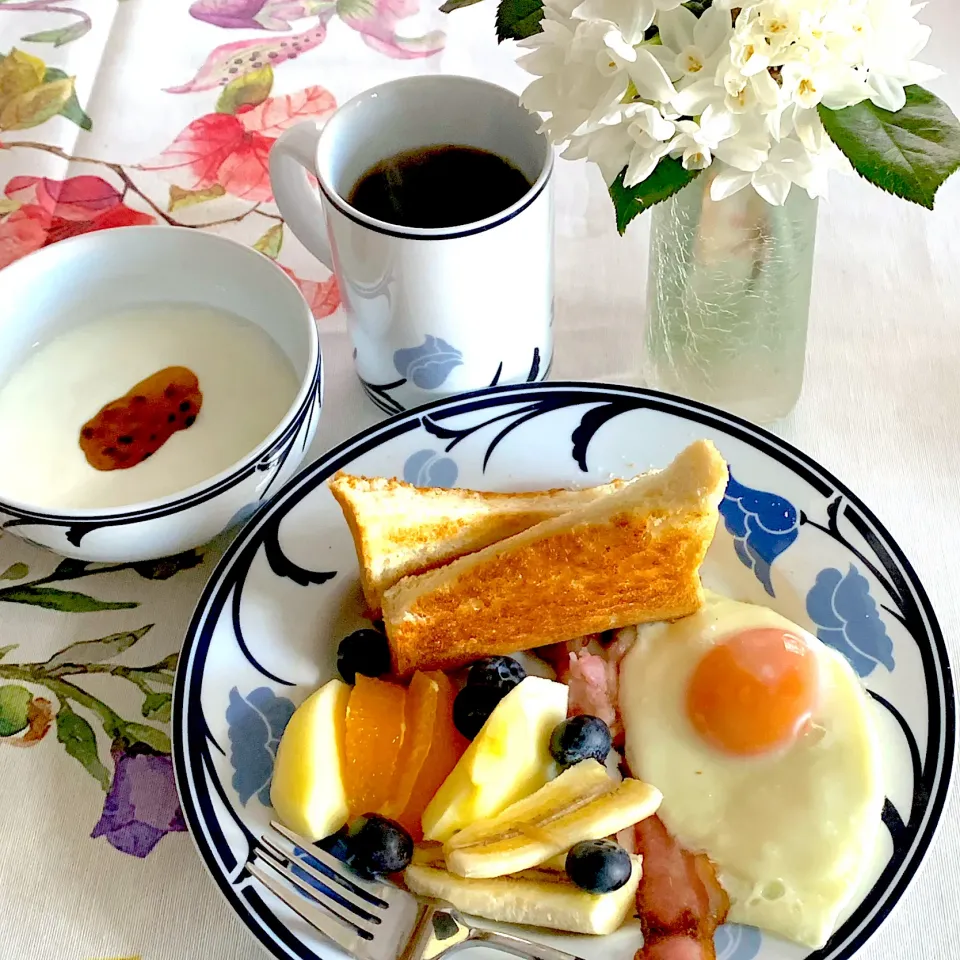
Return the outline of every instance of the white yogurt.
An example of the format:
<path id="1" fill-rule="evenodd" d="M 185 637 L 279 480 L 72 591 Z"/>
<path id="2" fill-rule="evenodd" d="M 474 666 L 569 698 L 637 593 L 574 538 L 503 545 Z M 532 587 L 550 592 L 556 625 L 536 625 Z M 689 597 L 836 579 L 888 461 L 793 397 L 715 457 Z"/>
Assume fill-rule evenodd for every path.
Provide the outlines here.
<path id="1" fill-rule="evenodd" d="M 291 363 L 269 335 L 254 324 L 228 312 L 199 305 L 169 304 L 137 307 L 85 323 L 37 347 L 0 387 L 0 496 L 46 508 L 106 508 L 146 501 L 176 493 L 214 476 L 246 456 L 275 429 L 296 397 L 300 384 Z M 202 408 L 193 426 L 177 432 L 149 459 L 130 468 L 100 471 L 91 467 L 79 445 L 80 429 L 106 404 L 123 396 L 138 382 L 168 366 L 184 366 L 196 373 L 203 396 Z"/>

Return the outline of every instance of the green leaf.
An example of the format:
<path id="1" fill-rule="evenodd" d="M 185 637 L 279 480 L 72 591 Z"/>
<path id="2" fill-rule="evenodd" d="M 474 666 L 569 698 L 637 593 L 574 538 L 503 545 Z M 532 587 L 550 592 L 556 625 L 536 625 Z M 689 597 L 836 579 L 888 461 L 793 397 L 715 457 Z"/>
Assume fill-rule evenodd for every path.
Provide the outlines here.
<path id="1" fill-rule="evenodd" d="M 543 0 L 501 0 L 497 11 L 496 24 L 497 35 L 500 42 L 509 39 L 519 40 L 527 38 L 541 32 L 541 22 L 543 15 Z"/>
<path id="2" fill-rule="evenodd" d="M 33 698 L 32 693 L 25 687 L 18 685 L 11 684 L 0 686 L 0 737 L 7 737 L 12 736 L 26 729 L 29 723 L 28 708 Z"/>
<path id="3" fill-rule="evenodd" d="M 173 184 L 169 189 L 168 211 L 172 212 L 178 209 L 195 205 L 223 197 L 226 193 L 225 188 L 217 183 L 209 187 L 197 190 L 186 190 Z"/>
<path id="4" fill-rule="evenodd" d="M 130 743 L 139 742 L 145 743 L 159 753 L 170 754 L 171 750 L 171 743 L 166 733 L 154 727 L 132 722 L 124 724 L 122 734 Z"/>
<path id="5" fill-rule="evenodd" d="M 149 624 L 136 630 L 117 633 L 95 640 L 77 642 L 68 646 L 51 657 L 43 664 L 48 670 L 67 664 L 88 664 L 101 663 L 110 659 L 130 648 L 151 630 L 154 624 Z"/>
<path id="6" fill-rule="evenodd" d="M 64 703 L 56 716 L 57 740 L 64 745 L 67 753 L 81 764 L 100 784 L 105 791 L 110 787 L 110 774 L 99 758 L 95 733 L 89 723 Z"/>
<path id="7" fill-rule="evenodd" d="M 15 649 L 20 645 L 17 644 L 12 644 L 0 647 L 0 661 L 9 653 Z"/>
<path id="8" fill-rule="evenodd" d="M 81 107 L 75 89 L 60 111 L 59 114 L 77 125 L 81 128 L 88 131 L 92 129 L 93 125 L 92 120 Z M 66 79 L 68 75 L 60 69 L 47 67 L 44 77 L 44 82 L 48 83 L 58 80 Z"/>
<path id="9" fill-rule="evenodd" d="M 89 33 L 92 24 L 86 19 L 77 21 L 64 27 L 42 31 L 22 37 L 22 42 L 47 43 L 52 43 L 55 47 L 59 47 L 78 39 Z"/>
<path id="10" fill-rule="evenodd" d="M 269 228 L 258 240 L 253 246 L 257 250 L 271 259 L 276 260 L 280 253 L 283 240 L 283 223 L 277 223 Z"/>
<path id="11" fill-rule="evenodd" d="M 245 106 L 257 106 L 268 98 L 272 89 L 274 77 L 271 65 L 266 63 L 262 68 L 249 71 L 230 81 L 223 89 L 216 106 L 216 112 L 223 114 L 236 114 L 239 108 Z"/>
<path id="12" fill-rule="evenodd" d="M 0 595 L 0 601 L 26 604 L 57 611 L 82 613 L 136 608 L 139 604 L 135 602 L 112 602 L 102 601 L 81 593 L 44 587 L 28 586 L 18 588 L 14 587 L 5 588 Z"/>
<path id="13" fill-rule="evenodd" d="M 159 692 L 147 695 L 144 700 L 142 707 L 142 714 L 145 718 L 160 722 L 166 723 L 170 721 L 172 698 L 172 694 L 164 692 Z"/>
<path id="14" fill-rule="evenodd" d="M 87 562 L 72 558 L 64 558 L 57 566 L 51 576 L 55 580 L 71 579 L 83 576 L 87 571 L 90 564 Z"/>
<path id="15" fill-rule="evenodd" d="M 6 197 L 0 197 L 0 218 L 14 212 L 19 209 L 22 205 L 20 202 Z"/>
<path id="16" fill-rule="evenodd" d="M 626 167 L 609 187 L 609 192 L 615 208 L 618 231 L 622 236 L 631 221 L 637 216 L 676 193 L 696 178 L 700 171 L 686 171 L 681 162 L 669 157 L 663 157 L 647 179 L 630 188 L 624 187 Z"/>
<path id="17" fill-rule="evenodd" d="M 906 105 L 896 113 L 880 109 L 869 101 L 839 110 L 830 110 L 820 105 L 817 111 L 828 135 L 850 161 L 854 168 L 864 179 L 888 192 L 933 210 L 935 195 L 945 180 L 960 167 L 960 124 L 948 106 L 933 94 L 921 87 L 914 85 L 905 88 Z"/>
<path id="18" fill-rule="evenodd" d="M 447 0 L 439 8 L 442 13 L 449 13 L 455 10 L 472 5 L 481 1 L 479 0 Z"/>
<path id="19" fill-rule="evenodd" d="M 15 581 L 25 578 L 29 573 L 29 567 L 23 563 L 15 563 L 10 566 L 2 573 L 0 573 L 0 580 Z"/>

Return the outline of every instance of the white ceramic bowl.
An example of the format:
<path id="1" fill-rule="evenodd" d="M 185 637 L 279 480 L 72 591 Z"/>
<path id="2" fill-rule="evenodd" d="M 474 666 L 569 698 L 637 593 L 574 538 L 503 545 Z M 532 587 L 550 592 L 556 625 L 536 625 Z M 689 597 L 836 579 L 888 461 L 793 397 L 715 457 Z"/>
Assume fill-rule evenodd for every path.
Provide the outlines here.
<path id="1" fill-rule="evenodd" d="M 203 482 L 166 497 L 110 509 L 52 509 L 4 498 L 0 482 L 0 529 L 64 555 L 84 560 L 120 562 L 162 557 L 203 544 L 234 523 L 249 516 L 259 504 L 293 475 L 314 435 L 322 400 L 322 365 L 315 320 L 296 286 L 270 259 L 232 240 L 186 228 L 147 226 L 103 230 L 53 244 L 0 271 L 0 383 L 24 359 L 33 346 L 97 316 L 144 304 L 182 302 L 228 310 L 258 325 L 273 339 L 292 364 L 301 386 L 293 402 L 276 428 L 241 460 Z"/>

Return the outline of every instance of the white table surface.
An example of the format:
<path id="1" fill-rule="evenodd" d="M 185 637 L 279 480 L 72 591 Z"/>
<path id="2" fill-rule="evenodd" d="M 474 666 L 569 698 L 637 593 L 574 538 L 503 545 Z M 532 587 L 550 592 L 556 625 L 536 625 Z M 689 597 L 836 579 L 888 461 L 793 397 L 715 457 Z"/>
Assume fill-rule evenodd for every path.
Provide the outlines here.
<path id="1" fill-rule="evenodd" d="M 871 507 L 903 547 L 930 594 L 955 663 L 960 661 L 960 591 L 957 586 L 960 496 L 960 179 L 958 175 L 941 190 L 934 213 L 909 206 L 859 181 L 836 179 L 820 214 L 805 385 L 795 413 L 773 429 L 845 481 Z M 140 957 L 144 960 L 253 960 L 263 954 L 221 899 L 185 834 L 171 834 L 144 861 L 124 856 L 87 837 L 104 798 L 63 758 L 62 769 L 25 755 L 52 749 L 46 742 L 34 751 L 0 750 L 0 956 L 36 960 Z M 594 169 L 561 161 L 557 171 L 557 352 L 552 377 L 636 383 L 643 340 L 648 225 L 640 220 L 620 239 L 602 182 Z M 144 98 L 136 123 L 96 132 L 83 141 L 83 155 L 109 157 L 119 141 L 138 143 L 127 155 L 140 157 L 163 146 L 199 108 L 200 93 L 183 116 L 177 98 L 159 99 L 155 89 L 192 74 L 213 45 L 258 34 L 190 25 L 189 42 L 182 37 L 185 0 L 128 0 L 117 9 L 104 50 L 96 98 Z M 394 60 L 370 53 L 340 22 L 332 24 L 329 45 L 283 74 L 287 89 L 322 81 L 341 101 L 365 86 L 414 71 L 469 72 L 521 90 L 526 78 L 492 37 L 493 0 L 448 17 L 429 12 L 420 19 L 448 30 L 447 50 L 428 60 Z M 859 955 L 865 960 L 954 960 L 960 953 L 960 795 L 954 790 L 935 841 L 916 880 L 891 917 Z M 326 402 L 313 456 L 380 418 L 355 381 L 343 317 L 339 313 L 320 322 L 327 378 Z M 952 0 L 934 0 L 920 17 L 935 28 L 924 58 L 947 72 L 932 88 L 960 112 L 960 7 Z M 15 632 L 32 636 L 38 649 L 64 646 L 75 616 L 54 620 L 33 608 L 1 605 L 0 646 Z M 210 565 L 162 584 L 142 602 L 169 610 L 164 643 L 175 644 Z M 52 564 L 6 537 L 0 543 L 0 570 L 15 560 Z M 6 52 L 26 30 L 0 19 L 0 52 Z M 76 4 L 105 17 L 115 0 Z M 310 261 L 296 250 L 292 264 L 307 274 Z M 138 90 L 144 69 L 153 73 L 149 93 Z M 141 63 L 128 91 L 118 79 Z M 82 813 L 87 830 L 71 825 Z"/>

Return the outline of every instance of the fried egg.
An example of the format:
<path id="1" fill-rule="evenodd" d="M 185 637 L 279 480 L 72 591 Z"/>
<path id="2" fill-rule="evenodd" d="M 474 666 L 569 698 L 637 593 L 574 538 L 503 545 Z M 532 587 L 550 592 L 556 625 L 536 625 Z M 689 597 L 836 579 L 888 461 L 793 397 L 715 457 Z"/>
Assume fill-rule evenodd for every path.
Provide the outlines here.
<path id="1" fill-rule="evenodd" d="M 809 947 L 821 947 L 833 932 L 875 850 L 883 802 L 880 751 L 865 690 L 845 659 L 799 626 L 768 609 L 710 594 L 699 613 L 678 621 L 644 626 L 621 668 L 620 704 L 626 733 L 626 756 L 633 775 L 660 788 L 664 797 L 658 814 L 683 848 L 708 854 L 731 901 L 729 921 L 758 926 Z"/>

